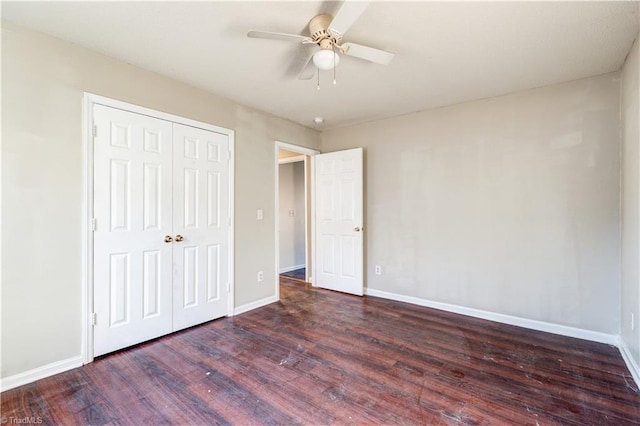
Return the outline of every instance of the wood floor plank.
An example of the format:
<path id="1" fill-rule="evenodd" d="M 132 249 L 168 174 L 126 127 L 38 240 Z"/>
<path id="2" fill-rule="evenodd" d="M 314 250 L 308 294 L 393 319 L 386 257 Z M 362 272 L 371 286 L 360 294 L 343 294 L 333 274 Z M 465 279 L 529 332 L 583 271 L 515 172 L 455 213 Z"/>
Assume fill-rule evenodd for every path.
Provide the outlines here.
<path id="1" fill-rule="evenodd" d="M 8 418 L 41 417 L 44 424 L 90 424 L 95 425 L 164 424 L 251 425 L 274 424 L 323 424 L 526 425 L 640 424 L 640 394 L 616 347 L 540 332 L 373 297 L 358 297 L 312 288 L 297 281 L 281 278 L 281 301 L 235 317 L 217 320 L 99 358 L 90 364 L 1 394 L 1 416 Z"/>

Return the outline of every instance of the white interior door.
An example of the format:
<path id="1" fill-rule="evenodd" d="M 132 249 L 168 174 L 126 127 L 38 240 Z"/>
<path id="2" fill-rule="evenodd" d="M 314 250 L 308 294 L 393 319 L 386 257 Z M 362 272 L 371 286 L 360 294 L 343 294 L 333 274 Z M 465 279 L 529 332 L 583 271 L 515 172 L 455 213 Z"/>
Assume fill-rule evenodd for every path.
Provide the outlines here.
<path id="1" fill-rule="evenodd" d="M 142 115 L 96 104 L 94 108 L 94 120 L 97 131 L 94 140 L 94 209 L 95 215 L 94 250 L 94 311 L 96 315 L 96 324 L 94 328 L 94 355 L 96 356 L 169 333 L 172 329 L 172 245 L 164 242 L 164 238 L 172 232 L 172 201 L 171 196 L 172 174 L 172 123 Z"/>
<path id="2" fill-rule="evenodd" d="M 174 123 L 173 141 L 174 153 L 174 232 L 175 236 L 174 251 L 174 309 L 173 328 L 177 330 L 227 315 L 227 287 L 229 280 L 228 264 L 229 240 L 229 139 L 227 135 Z"/>
<path id="3" fill-rule="evenodd" d="M 323 288 L 359 295 L 363 295 L 363 153 L 362 148 L 315 155 L 316 236 L 315 240 L 316 248 L 316 285 Z"/>

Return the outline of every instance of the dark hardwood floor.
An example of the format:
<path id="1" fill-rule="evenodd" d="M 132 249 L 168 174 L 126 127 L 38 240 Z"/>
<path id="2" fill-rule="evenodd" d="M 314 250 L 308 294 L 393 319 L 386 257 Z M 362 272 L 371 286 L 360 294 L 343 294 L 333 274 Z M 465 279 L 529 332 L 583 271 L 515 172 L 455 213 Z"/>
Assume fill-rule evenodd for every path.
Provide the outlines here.
<path id="1" fill-rule="evenodd" d="M 281 301 L 233 318 L 218 320 L 97 359 L 92 364 L 2 393 L 1 415 L 6 421 L 28 417 L 41 418 L 45 424 L 242 424 L 406 424 L 609 425 L 640 424 L 640 394 L 616 347 L 519 328 L 372 297 L 356 297 L 311 288 L 283 279 L 281 285 Z"/>

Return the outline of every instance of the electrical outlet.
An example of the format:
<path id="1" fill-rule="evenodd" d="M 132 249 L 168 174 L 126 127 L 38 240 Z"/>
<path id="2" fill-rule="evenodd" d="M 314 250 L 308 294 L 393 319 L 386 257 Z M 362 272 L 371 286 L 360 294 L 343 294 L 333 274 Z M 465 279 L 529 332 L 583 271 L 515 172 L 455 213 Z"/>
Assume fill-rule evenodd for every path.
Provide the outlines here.
<path id="1" fill-rule="evenodd" d="M 381 275 L 382 273 L 382 269 L 380 265 L 375 265 L 375 274 L 377 275 Z"/>
<path id="2" fill-rule="evenodd" d="M 263 282 L 264 278 L 264 276 L 263 271 L 259 271 L 257 275 L 257 281 L 259 282 Z"/>
<path id="3" fill-rule="evenodd" d="M 262 209 L 258 209 L 257 212 L 257 220 L 263 220 L 263 211 Z"/>
<path id="4" fill-rule="evenodd" d="M 289 216 L 291 217 L 295 217 L 295 211 L 296 210 L 292 209 L 290 210 L 289 211 Z"/>

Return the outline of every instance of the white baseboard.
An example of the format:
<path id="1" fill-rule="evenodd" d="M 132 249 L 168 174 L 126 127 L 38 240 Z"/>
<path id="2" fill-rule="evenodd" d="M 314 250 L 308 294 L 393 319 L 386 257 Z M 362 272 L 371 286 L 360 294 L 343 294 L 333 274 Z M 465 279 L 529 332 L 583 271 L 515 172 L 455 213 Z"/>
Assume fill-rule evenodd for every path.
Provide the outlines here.
<path id="1" fill-rule="evenodd" d="M 617 335 L 608 334 L 556 324 L 502 314 L 456 305 L 439 302 L 372 289 L 365 289 L 365 294 L 372 296 L 399 301 L 469 316 L 493 321 L 501 323 L 523 327 L 535 330 L 593 341 L 617 346 L 619 342 Z"/>
<path id="2" fill-rule="evenodd" d="M 278 301 L 277 296 L 271 296 L 266 298 L 240 306 L 234 309 L 233 316 L 238 315 L 258 308 Z"/>
<path id="3" fill-rule="evenodd" d="M 300 265 L 298 265 L 289 267 L 281 268 L 279 272 L 280 274 L 288 272 L 299 269 L 305 268 L 307 266 L 304 264 Z"/>
<path id="4" fill-rule="evenodd" d="M 11 376 L 0 379 L 0 391 L 2 392 L 20 386 L 57 374 L 82 366 L 83 364 L 81 355 L 42 366 Z"/>
<path id="5" fill-rule="evenodd" d="M 620 340 L 618 347 L 623 358 L 637 385 L 640 389 L 640 367 L 634 359 L 631 354 L 629 350 L 622 340 Z"/>

